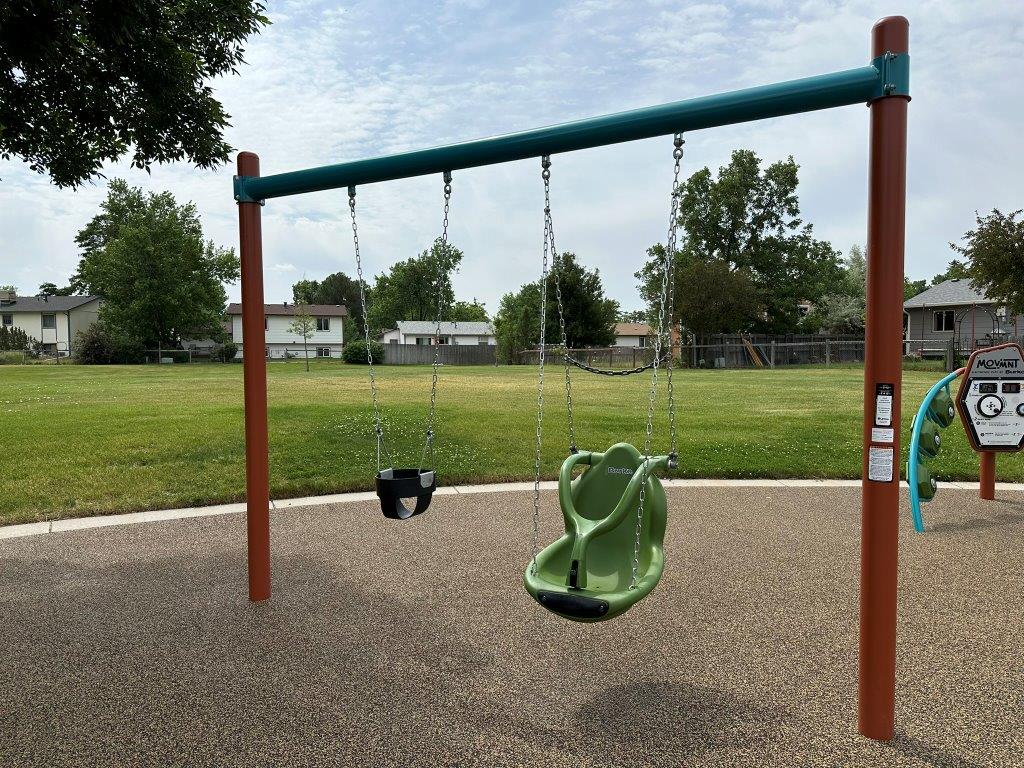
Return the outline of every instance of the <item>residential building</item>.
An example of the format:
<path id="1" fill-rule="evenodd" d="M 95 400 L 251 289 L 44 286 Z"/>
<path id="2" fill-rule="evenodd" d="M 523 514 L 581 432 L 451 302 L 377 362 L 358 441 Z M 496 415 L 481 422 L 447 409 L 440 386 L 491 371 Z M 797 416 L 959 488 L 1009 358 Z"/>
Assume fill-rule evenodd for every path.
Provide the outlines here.
<path id="1" fill-rule="evenodd" d="M 644 348 L 652 344 L 652 339 L 654 332 L 652 328 L 646 323 L 616 323 L 614 331 L 615 335 L 615 340 L 613 346 L 622 347 Z"/>
<path id="2" fill-rule="evenodd" d="M 433 321 L 398 321 L 397 328 L 385 332 L 379 338 L 381 342 L 389 344 L 430 345 L 438 339 L 440 344 L 469 345 L 496 345 L 496 340 L 493 327 L 489 322 L 474 321 L 442 322 L 440 326 L 440 337 L 437 336 L 438 324 Z"/>
<path id="3" fill-rule="evenodd" d="M 281 304 L 264 304 L 265 347 L 263 352 L 268 359 L 302 358 L 306 349 L 309 357 L 340 358 L 344 343 L 343 319 L 349 315 L 344 305 L 296 305 L 285 302 Z M 230 318 L 232 340 L 239 346 L 238 357 L 244 356 L 244 341 L 242 329 L 242 304 L 233 303 L 228 306 L 227 314 Z M 305 342 L 301 334 L 292 331 L 291 326 L 296 314 L 306 313 L 314 319 L 313 335 Z"/>
<path id="4" fill-rule="evenodd" d="M 1024 316 L 1008 316 L 1006 309 L 980 291 L 974 289 L 968 279 L 951 279 L 932 286 L 904 302 L 904 332 L 911 354 L 920 349 L 944 349 L 950 340 L 954 340 L 959 350 L 966 351 L 998 343 L 1009 338 L 1019 337 L 1024 331 Z"/>
<path id="5" fill-rule="evenodd" d="M 30 337 L 41 343 L 43 352 L 49 355 L 66 356 L 72 353 L 75 336 L 97 320 L 102 300 L 96 296 L 46 296 L 26 297 L 18 296 L 12 291 L 2 291 L 0 295 L 0 322 L 4 327 L 21 329 Z"/>

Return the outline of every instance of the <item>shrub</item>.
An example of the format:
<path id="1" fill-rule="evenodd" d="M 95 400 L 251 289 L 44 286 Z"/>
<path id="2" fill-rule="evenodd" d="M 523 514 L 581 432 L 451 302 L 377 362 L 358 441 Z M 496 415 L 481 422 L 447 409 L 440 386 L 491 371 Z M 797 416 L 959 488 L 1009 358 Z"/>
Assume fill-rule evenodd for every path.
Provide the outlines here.
<path id="1" fill-rule="evenodd" d="M 100 319 L 75 336 L 74 353 L 76 361 L 82 364 L 117 364 L 140 363 L 145 361 L 145 352 L 141 343 L 114 331 Z"/>
<path id="2" fill-rule="evenodd" d="M 11 351 L 5 350 L 0 352 L 0 365 L 17 365 L 25 363 L 25 358 L 24 352 L 18 351 Z"/>
<path id="3" fill-rule="evenodd" d="M 366 341 L 362 340 L 355 340 L 350 342 L 343 348 L 342 355 L 343 360 L 347 363 L 356 364 L 367 364 L 368 360 Z M 370 352 L 372 355 L 372 360 L 374 364 L 382 364 L 384 360 L 384 350 L 383 345 L 374 341 L 370 341 Z"/>
<path id="4" fill-rule="evenodd" d="M 212 354 L 212 359 L 222 362 L 233 362 L 238 352 L 238 345 L 231 341 L 227 341 L 222 345 L 214 350 Z"/>
<path id="5" fill-rule="evenodd" d="M 30 349 L 35 340 L 27 335 L 25 331 L 17 327 L 13 327 L 0 326 L 0 350 L 7 350 L 20 351 Z"/>

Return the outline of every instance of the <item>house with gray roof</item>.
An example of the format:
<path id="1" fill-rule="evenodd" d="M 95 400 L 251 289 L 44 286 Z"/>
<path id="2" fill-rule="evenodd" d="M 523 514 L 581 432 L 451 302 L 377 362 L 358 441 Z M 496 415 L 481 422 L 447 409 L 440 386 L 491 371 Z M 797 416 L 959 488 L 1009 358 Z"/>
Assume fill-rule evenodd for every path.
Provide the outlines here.
<path id="1" fill-rule="evenodd" d="M 955 341 L 959 350 L 968 352 L 977 347 L 988 346 L 1021 336 L 1024 332 L 1024 316 L 1008 316 L 1006 309 L 972 286 L 969 279 L 951 279 L 932 286 L 904 302 L 904 331 L 910 352 L 945 349 L 951 339 Z"/>
<path id="2" fill-rule="evenodd" d="M 267 359 L 284 359 L 300 357 L 340 358 L 345 341 L 342 321 L 349 315 L 345 305 L 304 304 L 299 306 L 285 302 L 280 304 L 264 304 L 264 318 L 265 344 L 263 353 Z M 242 304 L 230 303 L 226 313 L 230 319 L 232 340 L 238 347 L 237 357 L 243 357 L 245 346 L 242 321 Z M 305 339 L 291 328 L 296 315 L 307 315 L 313 319 L 315 326 L 309 339 Z"/>
<path id="3" fill-rule="evenodd" d="M 435 338 L 440 344 L 463 345 L 477 345 L 488 346 L 497 344 L 493 327 L 490 322 L 470 321 L 444 322 L 440 323 L 440 335 L 437 334 L 438 327 L 435 321 L 398 321 L 396 328 L 385 332 L 379 338 L 382 343 L 391 344 L 430 345 L 435 343 Z"/>
<path id="4" fill-rule="evenodd" d="M 31 338 L 39 341 L 45 354 L 56 356 L 66 356 L 72 353 L 76 335 L 97 320 L 102 300 L 99 296 L 43 296 L 25 297 L 19 296 L 13 291 L 1 291 L 0 296 L 0 322 L 4 327 L 21 329 Z"/>

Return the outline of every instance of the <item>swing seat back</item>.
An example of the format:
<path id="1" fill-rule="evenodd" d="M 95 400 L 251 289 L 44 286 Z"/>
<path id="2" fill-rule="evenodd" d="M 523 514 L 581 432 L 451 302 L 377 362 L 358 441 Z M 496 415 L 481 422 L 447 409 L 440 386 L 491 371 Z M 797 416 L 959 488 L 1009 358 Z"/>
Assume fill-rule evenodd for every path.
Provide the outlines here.
<path id="1" fill-rule="evenodd" d="M 654 470 L 666 467 L 667 457 L 652 457 L 644 479 L 643 458 L 634 446 L 620 442 L 603 453 L 576 453 L 563 463 L 559 481 L 559 498 L 565 525 L 565 534 L 537 555 L 535 568 L 532 561 L 525 572 L 525 585 L 532 597 L 554 613 L 572 620 L 590 622 L 606 620 L 623 613 L 652 591 L 660 579 L 664 568 L 663 544 L 667 518 L 667 498 Z M 640 489 L 645 486 L 644 513 L 639 547 L 636 586 L 631 589 Z M 580 464 L 589 466 L 579 477 L 572 479 L 573 468 Z"/>
<path id="2" fill-rule="evenodd" d="M 387 518 L 404 520 L 422 513 L 429 507 L 436 484 L 435 471 L 422 471 L 417 468 L 389 468 L 379 472 L 375 479 L 376 492 L 380 500 L 382 512 Z M 404 499 L 415 499 L 415 504 L 411 506 L 406 505 Z"/>

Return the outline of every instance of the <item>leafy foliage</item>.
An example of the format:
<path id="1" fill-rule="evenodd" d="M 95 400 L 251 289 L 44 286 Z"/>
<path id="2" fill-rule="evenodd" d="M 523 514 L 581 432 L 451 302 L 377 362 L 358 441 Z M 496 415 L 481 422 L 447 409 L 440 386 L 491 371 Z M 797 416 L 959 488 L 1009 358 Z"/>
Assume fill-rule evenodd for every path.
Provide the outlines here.
<path id="1" fill-rule="evenodd" d="M 112 330 L 149 348 L 178 346 L 183 338 L 223 339 L 222 317 L 227 297 L 222 283 L 239 279 L 239 262 L 232 249 L 220 248 L 205 240 L 194 204 L 178 205 L 170 192 L 147 194 L 117 178 L 111 182 L 100 212 L 75 237 L 83 256 L 71 283 L 77 291 L 104 297 L 101 316 Z"/>
<path id="2" fill-rule="evenodd" d="M 484 305 L 474 298 L 472 301 L 456 301 L 451 307 L 445 319 L 457 322 L 488 322 L 490 318 Z"/>
<path id="3" fill-rule="evenodd" d="M 289 332 L 302 337 L 304 346 L 305 367 L 308 373 L 309 369 L 308 341 L 314 334 L 316 330 L 316 321 L 309 313 L 305 306 L 301 304 L 296 306 L 295 313 L 289 327 Z"/>
<path id="4" fill-rule="evenodd" d="M 445 243 L 438 237 L 429 250 L 422 252 L 419 256 L 394 264 L 388 273 L 376 276 L 372 292 L 372 301 L 368 300 L 370 328 L 375 332 L 396 327 L 398 320 L 434 320 L 454 303 L 454 294 L 448 275 L 457 270 L 463 258 L 463 252 L 450 243 Z M 443 287 L 438 291 L 438 277 L 442 272 L 445 278 Z"/>
<path id="5" fill-rule="evenodd" d="M 618 303 L 605 297 L 599 270 L 589 271 L 577 263 L 575 253 L 565 252 L 559 255 L 558 273 L 563 299 L 566 333 L 570 347 L 597 347 L 608 346 L 614 342 L 614 326 L 618 313 Z M 508 362 L 516 362 L 521 351 L 537 347 L 540 334 L 540 302 L 541 296 L 539 283 L 528 283 L 517 292 L 504 295 L 494 320 L 496 338 L 501 358 Z M 548 299 L 546 313 L 546 341 L 550 344 L 562 344 L 556 297 L 555 272 L 553 268 L 548 277 Z"/>
<path id="6" fill-rule="evenodd" d="M 969 264 L 968 274 L 974 287 L 1006 307 L 1009 314 L 1016 315 L 1024 313 L 1024 220 L 1018 221 L 1020 210 L 1005 214 L 995 208 L 988 216 L 976 215 L 976 228 L 963 236 L 964 245 L 951 244 L 955 251 L 966 257 Z"/>
<path id="7" fill-rule="evenodd" d="M 187 159 L 199 167 L 210 168 L 226 161 L 231 147 L 222 138 L 229 117 L 214 97 L 210 80 L 234 72 L 243 61 L 244 40 L 268 23 L 262 3 L 245 0 L 138 0 L 131 2 L 56 2 L 52 0 L 28 0 L 0 6 L 0 158 L 20 157 L 60 187 L 76 186 L 98 174 L 104 164 L 131 152 L 133 167 L 148 169 L 151 164 Z"/>
<path id="8" fill-rule="evenodd" d="M 361 328 L 363 323 L 363 313 L 360 298 L 358 281 L 351 278 L 343 272 L 337 272 L 329 275 L 321 281 L 303 279 L 293 285 L 293 300 L 296 305 L 307 304 L 342 305 L 347 307 L 350 316 L 357 327 Z M 370 288 L 364 283 L 368 304 L 370 301 Z"/>
<path id="9" fill-rule="evenodd" d="M 212 355 L 213 359 L 222 362 L 231 362 L 235 360 L 238 352 L 238 346 L 235 342 L 228 340 L 214 350 Z"/>
<path id="10" fill-rule="evenodd" d="M 867 264 L 864 250 L 858 244 L 854 244 L 840 270 L 840 276 L 830 291 L 821 296 L 801 325 L 803 331 L 814 332 L 821 330 L 836 334 L 863 334 L 865 329 Z"/>
<path id="11" fill-rule="evenodd" d="M 0 350 L 7 351 L 23 351 L 32 349 L 36 341 L 31 337 L 22 329 L 15 327 L 0 326 Z"/>
<path id="12" fill-rule="evenodd" d="M 64 287 L 62 288 L 51 282 L 44 282 L 39 287 L 39 296 L 69 296 L 74 294 L 74 289 L 70 286 Z"/>
<path id="13" fill-rule="evenodd" d="M 733 331 L 792 332 L 800 322 L 798 305 L 804 301 L 816 302 L 840 278 L 839 253 L 828 243 L 814 238 L 811 225 L 801 221 L 797 193 L 798 167 L 794 160 L 778 161 L 762 170 L 760 158 L 751 150 L 736 150 L 714 178 L 708 167 L 695 172 L 682 186 L 679 221 L 684 233 L 675 284 L 678 307 L 698 308 L 702 299 L 720 289 L 726 298 L 715 320 L 700 323 L 705 327 L 718 327 Z M 660 267 L 657 263 L 658 250 L 650 249 L 651 260 L 637 274 L 642 295 L 650 302 L 660 294 Z M 680 279 L 680 274 L 690 269 L 692 277 L 720 280 L 721 284 L 705 285 Z M 738 295 L 740 288 L 750 292 L 745 298 Z"/>
<path id="14" fill-rule="evenodd" d="M 342 358 L 346 363 L 357 364 L 368 364 L 367 343 L 362 339 L 357 339 L 350 342 L 343 347 L 342 354 Z M 384 360 L 384 350 L 383 345 L 375 341 L 371 341 L 369 345 L 370 352 L 374 364 L 382 364 Z"/>
<path id="15" fill-rule="evenodd" d="M 125 334 L 102 318 L 76 334 L 73 348 L 76 361 L 82 364 L 98 365 L 140 363 L 145 361 L 145 353 L 143 345 L 137 340 Z"/>
<path id="16" fill-rule="evenodd" d="M 932 281 L 932 285 L 954 279 L 966 279 L 970 278 L 970 267 L 968 263 L 964 261 L 956 259 L 952 259 L 949 263 L 945 272 L 935 275 Z M 958 251 L 958 246 L 951 244 L 954 249 Z"/>

